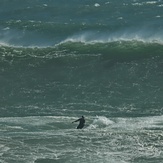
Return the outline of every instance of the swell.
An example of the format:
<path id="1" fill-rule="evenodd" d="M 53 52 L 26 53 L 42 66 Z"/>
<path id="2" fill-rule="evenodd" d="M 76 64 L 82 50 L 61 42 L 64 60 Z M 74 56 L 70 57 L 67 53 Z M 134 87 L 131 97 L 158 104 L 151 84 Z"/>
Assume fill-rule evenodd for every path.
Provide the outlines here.
<path id="1" fill-rule="evenodd" d="M 1 45 L 0 48 L 0 60 L 2 61 L 19 58 L 38 58 L 49 59 L 58 58 L 69 57 L 73 59 L 74 58 L 78 57 L 80 58 L 85 57 L 100 56 L 101 58 L 120 61 L 131 61 L 137 59 L 142 59 L 152 57 L 163 57 L 163 45 L 158 43 L 150 43 L 139 41 L 116 41 L 104 43 L 100 42 L 91 43 L 77 42 L 68 41 L 68 42 L 61 43 L 55 46 L 43 48 L 35 47 L 18 47 Z"/>

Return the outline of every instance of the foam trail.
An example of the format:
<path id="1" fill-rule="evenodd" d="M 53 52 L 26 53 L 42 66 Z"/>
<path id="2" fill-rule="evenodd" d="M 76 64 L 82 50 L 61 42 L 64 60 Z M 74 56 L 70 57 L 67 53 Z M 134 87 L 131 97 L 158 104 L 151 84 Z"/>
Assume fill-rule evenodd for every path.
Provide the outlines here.
<path id="1" fill-rule="evenodd" d="M 96 128 L 101 128 L 106 127 L 115 123 L 106 117 L 104 116 L 96 116 L 96 117 L 93 121 L 93 123 L 87 128 L 91 129 Z"/>

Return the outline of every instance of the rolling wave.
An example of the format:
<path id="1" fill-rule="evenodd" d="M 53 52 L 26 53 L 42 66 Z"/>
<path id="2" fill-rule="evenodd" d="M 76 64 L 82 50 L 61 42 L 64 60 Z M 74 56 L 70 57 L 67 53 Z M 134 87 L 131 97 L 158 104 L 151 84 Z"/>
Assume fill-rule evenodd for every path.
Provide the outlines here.
<path id="1" fill-rule="evenodd" d="M 0 56 L 1 60 L 7 58 L 24 58 L 28 57 L 37 58 L 43 58 L 48 59 L 64 57 L 69 57 L 73 58 L 80 57 L 84 57 L 101 56 L 108 59 L 125 60 L 140 59 L 150 57 L 162 57 L 163 49 L 163 45 L 159 43 L 155 43 L 155 42 L 151 43 L 139 41 L 135 41 L 134 40 L 130 41 L 125 41 L 101 42 L 90 42 L 92 43 L 81 42 L 67 41 L 51 47 L 41 48 L 43 47 L 21 47 L 9 46 L 2 44 L 1 43 L 0 50 Z"/>

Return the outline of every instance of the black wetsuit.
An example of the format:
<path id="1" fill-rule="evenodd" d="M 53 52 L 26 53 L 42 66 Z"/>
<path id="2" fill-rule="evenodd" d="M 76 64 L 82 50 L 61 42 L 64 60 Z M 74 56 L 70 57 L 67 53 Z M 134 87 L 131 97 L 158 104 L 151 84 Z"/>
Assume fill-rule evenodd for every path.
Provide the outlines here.
<path id="1" fill-rule="evenodd" d="M 78 124 L 77 129 L 82 129 L 83 128 L 85 124 L 85 120 L 83 116 L 82 118 L 79 119 L 74 122 L 80 121 L 79 122 L 79 126 Z"/>

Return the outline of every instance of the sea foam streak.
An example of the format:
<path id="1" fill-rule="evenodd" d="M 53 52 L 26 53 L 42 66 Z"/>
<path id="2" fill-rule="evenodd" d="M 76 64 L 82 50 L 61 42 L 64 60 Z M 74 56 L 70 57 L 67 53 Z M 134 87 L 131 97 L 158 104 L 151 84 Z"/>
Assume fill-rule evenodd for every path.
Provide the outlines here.
<path id="1" fill-rule="evenodd" d="M 139 41 L 149 43 L 156 43 L 163 44 L 163 41 L 162 36 L 161 38 L 163 32 L 162 31 L 158 32 L 147 32 L 146 29 L 144 29 L 137 31 L 129 29 L 129 30 L 114 32 L 113 33 L 107 32 L 106 33 L 100 32 L 87 32 L 76 34 L 72 36 L 69 37 L 60 43 L 71 42 L 75 42 L 90 43 L 105 43 L 109 42 L 126 41 Z"/>

